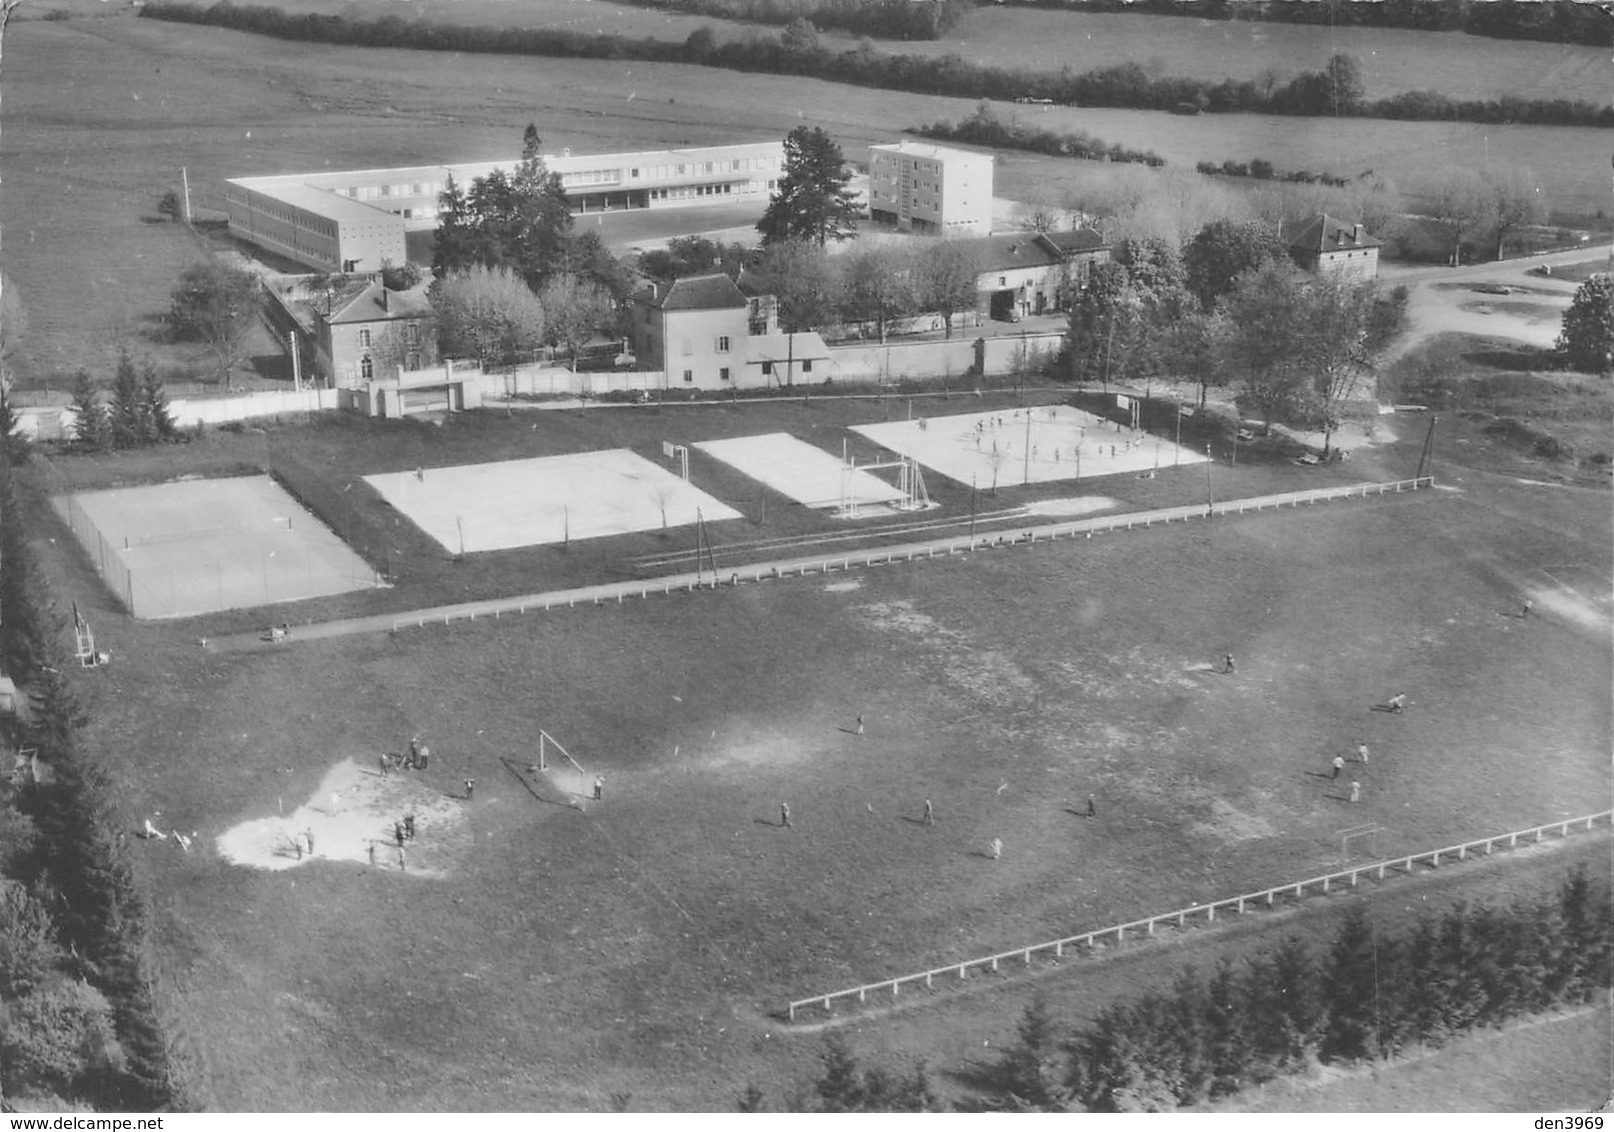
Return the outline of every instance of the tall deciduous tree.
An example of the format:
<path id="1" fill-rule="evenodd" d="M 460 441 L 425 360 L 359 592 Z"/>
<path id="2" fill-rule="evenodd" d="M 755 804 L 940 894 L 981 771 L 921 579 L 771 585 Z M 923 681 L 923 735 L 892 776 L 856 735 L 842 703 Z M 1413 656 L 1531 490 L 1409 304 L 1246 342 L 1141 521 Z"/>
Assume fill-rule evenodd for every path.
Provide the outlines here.
<path id="1" fill-rule="evenodd" d="M 1541 183 L 1530 169 L 1519 167 L 1498 167 L 1485 170 L 1483 180 L 1491 195 L 1490 210 L 1496 238 L 1496 259 L 1504 258 L 1506 239 L 1523 228 L 1541 223 L 1546 217 L 1548 210 Z"/>
<path id="2" fill-rule="evenodd" d="M 546 282 L 538 296 L 546 324 L 548 340 L 565 347 L 575 368 L 580 347 L 602 329 L 608 327 L 615 310 L 615 304 L 609 292 L 597 283 L 570 275 L 555 275 Z"/>
<path id="3" fill-rule="evenodd" d="M 1492 194 L 1479 174 L 1469 169 L 1452 168 L 1422 186 L 1426 214 L 1446 239 L 1451 249 L 1450 264 L 1460 266 L 1463 238 L 1487 225 L 1492 220 L 1494 207 Z"/>
<path id="4" fill-rule="evenodd" d="M 474 356 L 485 365 L 514 361 L 543 344 L 547 329 L 544 308 L 529 286 L 509 268 L 492 269 L 478 265 L 436 281 L 428 295 L 438 319 L 440 350 L 444 356 Z"/>
<path id="5" fill-rule="evenodd" d="M 462 190 L 450 177 L 438 199 L 438 227 L 434 245 L 433 268 L 438 278 L 479 265 L 491 268 L 506 266 L 517 272 L 532 287 L 539 287 L 551 274 L 563 268 L 562 253 L 572 221 L 559 176 L 549 170 L 540 152 L 541 140 L 534 125 L 529 124 L 523 134 L 522 158 L 512 171 L 496 169 Z"/>
<path id="6" fill-rule="evenodd" d="M 1298 405 L 1304 397 L 1303 369 L 1288 337 L 1302 317 L 1300 289 L 1286 264 L 1272 263 L 1241 277 L 1223 302 L 1229 329 L 1224 341 L 1225 363 L 1230 372 L 1245 375 L 1239 394 L 1239 405 L 1259 414 L 1268 428 Z"/>
<path id="7" fill-rule="evenodd" d="M 909 248 L 902 246 L 870 246 L 856 253 L 844 266 L 844 317 L 849 321 L 875 321 L 880 343 L 886 341 L 888 325 L 893 321 L 915 315 L 919 309 L 919 294 L 915 255 Z"/>
<path id="8" fill-rule="evenodd" d="M 216 258 L 210 258 L 186 269 L 170 296 L 170 318 L 175 331 L 182 337 L 199 338 L 213 350 L 219 380 L 227 380 L 231 371 L 244 360 L 247 335 L 256 324 L 262 298 L 259 280 L 253 273 Z"/>
<path id="9" fill-rule="evenodd" d="M 806 240 L 820 245 L 848 238 L 852 233 L 859 206 L 849 186 L 852 174 L 846 167 L 841 147 L 820 127 L 801 126 L 791 131 L 784 141 L 784 162 L 774 195 L 757 227 L 764 245 L 793 240 Z"/>
<path id="10" fill-rule="evenodd" d="M 916 269 L 921 308 L 939 313 L 943 318 L 946 337 L 951 337 L 953 317 L 961 311 L 972 309 L 977 301 L 980 267 L 978 254 L 970 243 L 960 241 L 942 240 L 929 243 L 919 253 Z"/>
<path id="11" fill-rule="evenodd" d="M 1556 346 L 1566 365 L 1576 370 L 1606 375 L 1614 373 L 1614 276 L 1603 274 L 1588 280 L 1578 288 L 1563 318 L 1561 331 Z"/>
<path id="12" fill-rule="evenodd" d="M 1382 296 L 1373 283 L 1326 277 L 1299 290 L 1300 320 L 1290 339 L 1298 353 L 1300 365 L 1308 380 L 1302 406 L 1312 424 L 1320 426 L 1324 434 L 1324 455 L 1330 453 L 1332 436 L 1340 424 L 1340 407 L 1356 395 L 1363 381 L 1370 380 L 1382 355 L 1404 326 L 1407 295 L 1404 287 Z"/>
<path id="13" fill-rule="evenodd" d="M 1223 219 L 1204 225 L 1183 251 L 1186 284 L 1205 309 L 1209 309 L 1230 290 L 1238 277 L 1286 254 L 1281 241 L 1270 226 L 1259 221 L 1238 221 Z"/>

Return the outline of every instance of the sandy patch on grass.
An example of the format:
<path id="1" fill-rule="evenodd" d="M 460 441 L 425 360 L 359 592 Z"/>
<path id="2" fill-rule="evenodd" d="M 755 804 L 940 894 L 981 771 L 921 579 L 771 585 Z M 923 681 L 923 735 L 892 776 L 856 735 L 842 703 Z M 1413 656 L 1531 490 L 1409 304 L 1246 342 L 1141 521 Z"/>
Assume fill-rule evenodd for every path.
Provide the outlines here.
<path id="1" fill-rule="evenodd" d="M 248 820 L 230 828 L 217 839 L 218 853 L 231 863 L 247 867 L 279 871 L 322 860 L 337 860 L 368 864 L 373 845 L 375 866 L 435 877 L 444 875 L 469 835 L 464 828 L 464 802 L 448 795 L 414 772 L 398 771 L 384 777 L 348 758 L 331 767 L 310 799 L 278 816 Z M 415 815 L 417 836 L 406 844 L 403 863 L 393 834 L 394 823 L 410 813 Z M 312 834 L 314 852 L 297 852 L 297 837 Z"/>
<path id="2" fill-rule="evenodd" d="M 1092 496 L 1090 497 L 1075 497 L 1034 501 L 1026 505 L 1026 510 L 1032 514 L 1060 516 L 1072 516 L 1086 514 L 1111 508 L 1118 505 L 1116 500 L 1106 497 Z"/>
<path id="3" fill-rule="evenodd" d="M 1584 628 L 1607 632 L 1614 622 L 1607 608 L 1599 608 L 1598 604 L 1576 592 L 1567 588 L 1540 587 L 1529 590 L 1528 595 L 1542 611 L 1555 615 Z"/>
<path id="4" fill-rule="evenodd" d="M 1196 821 L 1190 827 L 1190 831 L 1198 836 L 1213 837 L 1225 842 L 1236 842 L 1272 836 L 1277 831 L 1269 822 L 1255 815 L 1242 811 L 1224 799 L 1217 797 L 1210 799 L 1210 813 Z"/>
<path id="5" fill-rule="evenodd" d="M 827 584 L 822 587 L 824 592 L 831 593 L 853 592 L 862 589 L 863 583 L 861 579 L 846 580 Z"/>

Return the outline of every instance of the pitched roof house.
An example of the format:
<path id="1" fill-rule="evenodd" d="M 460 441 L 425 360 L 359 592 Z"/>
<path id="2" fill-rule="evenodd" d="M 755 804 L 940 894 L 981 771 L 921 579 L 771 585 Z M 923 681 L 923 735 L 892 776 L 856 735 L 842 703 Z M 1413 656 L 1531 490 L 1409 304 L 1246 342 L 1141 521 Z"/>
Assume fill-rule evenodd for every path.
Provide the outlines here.
<path id="1" fill-rule="evenodd" d="M 1298 233 L 1288 244 L 1288 250 L 1297 264 L 1313 274 L 1369 280 L 1376 279 L 1381 242 L 1368 235 L 1361 223 L 1340 221 L 1325 214 L 1317 214 L 1303 224 Z"/>
<path id="2" fill-rule="evenodd" d="M 727 274 L 715 273 L 676 279 L 667 284 L 652 282 L 630 296 L 633 345 L 641 367 L 664 371 L 669 388 L 730 388 L 746 367 L 748 325 L 752 304 Z"/>
<path id="3" fill-rule="evenodd" d="M 362 279 L 350 282 L 328 296 L 318 322 L 317 363 L 322 374 L 335 386 L 352 387 L 380 376 L 394 374 L 398 369 L 417 370 L 437 363 L 438 353 L 435 313 L 421 291 L 390 291 L 377 279 Z"/>

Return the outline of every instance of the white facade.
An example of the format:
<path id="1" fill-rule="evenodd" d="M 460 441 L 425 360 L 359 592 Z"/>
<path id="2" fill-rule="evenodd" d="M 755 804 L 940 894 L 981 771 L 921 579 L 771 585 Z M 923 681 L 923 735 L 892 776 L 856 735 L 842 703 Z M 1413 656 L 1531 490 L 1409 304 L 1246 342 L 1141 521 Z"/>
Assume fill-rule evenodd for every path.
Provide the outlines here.
<path id="1" fill-rule="evenodd" d="M 495 170 L 513 172 L 518 160 L 229 179 L 224 186 L 231 234 L 315 268 L 330 271 L 375 271 L 384 259 L 405 262 L 404 232 L 435 229 L 439 196 L 450 178 L 463 190 Z M 782 141 L 735 145 L 581 156 L 567 152 L 543 157 L 549 170 L 559 175 L 572 211 L 582 213 L 706 204 L 753 202 L 761 211 L 777 184 L 783 161 Z"/>
<path id="2" fill-rule="evenodd" d="M 993 156 L 909 141 L 895 143 L 870 147 L 868 203 L 872 219 L 894 224 L 900 229 L 930 232 L 946 236 L 990 234 L 992 222 Z"/>

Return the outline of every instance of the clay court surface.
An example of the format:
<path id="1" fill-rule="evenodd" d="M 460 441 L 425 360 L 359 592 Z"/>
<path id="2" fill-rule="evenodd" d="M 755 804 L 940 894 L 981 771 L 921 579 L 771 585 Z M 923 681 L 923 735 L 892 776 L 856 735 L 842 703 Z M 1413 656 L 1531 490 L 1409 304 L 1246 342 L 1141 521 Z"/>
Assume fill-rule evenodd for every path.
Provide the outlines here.
<path id="1" fill-rule="evenodd" d="M 253 607 L 348 592 L 377 584 L 373 570 L 267 475 L 202 479 L 76 494 L 56 501 L 113 592 L 141 618 L 184 617 L 227 609 Z"/>
<path id="2" fill-rule="evenodd" d="M 1130 429 L 1071 406 L 1057 405 L 859 425 L 852 429 L 895 453 L 914 458 L 924 466 L 961 483 L 1013 485 L 1147 473 L 1155 469 L 1205 462 L 1205 455 L 1176 445 L 1173 441 Z"/>
<path id="3" fill-rule="evenodd" d="M 472 553 L 554 543 L 694 524 L 698 517 L 710 522 L 740 517 L 738 512 L 670 472 L 624 448 L 366 476 L 364 481 L 450 553 Z"/>
<path id="4" fill-rule="evenodd" d="M 903 497 L 894 485 L 869 472 L 850 472 L 838 457 L 783 432 L 696 443 L 694 447 L 805 506 L 816 508 L 838 507 L 850 501 L 860 505 L 891 502 Z M 896 469 L 887 470 L 887 476 L 895 476 Z"/>

